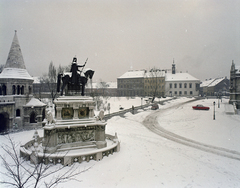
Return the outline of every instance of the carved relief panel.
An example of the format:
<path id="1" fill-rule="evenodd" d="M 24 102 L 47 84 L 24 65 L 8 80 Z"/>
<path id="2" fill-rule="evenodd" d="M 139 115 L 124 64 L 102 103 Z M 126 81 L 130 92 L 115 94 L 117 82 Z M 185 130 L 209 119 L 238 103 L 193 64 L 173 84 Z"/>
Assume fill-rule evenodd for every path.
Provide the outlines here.
<path id="1" fill-rule="evenodd" d="M 87 107 L 80 107 L 78 111 L 78 117 L 81 118 L 89 117 L 89 108 Z"/>
<path id="2" fill-rule="evenodd" d="M 62 108 L 62 119 L 72 119 L 73 117 L 73 108 Z"/>

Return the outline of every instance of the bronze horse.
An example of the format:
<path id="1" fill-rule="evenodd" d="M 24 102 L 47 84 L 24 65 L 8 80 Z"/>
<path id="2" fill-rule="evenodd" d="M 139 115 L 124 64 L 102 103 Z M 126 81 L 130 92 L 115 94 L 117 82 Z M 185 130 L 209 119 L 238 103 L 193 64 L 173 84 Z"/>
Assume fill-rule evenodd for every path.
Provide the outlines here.
<path id="1" fill-rule="evenodd" d="M 75 56 L 72 63 L 70 72 L 63 74 L 58 74 L 57 87 L 57 92 L 60 92 L 61 79 L 62 80 L 61 95 L 63 95 L 64 88 L 67 86 L 69 91 L 76 91 L 76 92 L 81 90 L 81 95 L 84 96 L 85 88 L 85 86 L 88 80 L 88 78 L 92 79 L 94 72 L 93 70 L 87 70 L 82 77 L 81 73 L 83 72 L 83 68 L 85 67 L 87 60 L 86 61 L 84 65 L 77 65 L 77 59 Z M 80 67 L 83 67 L 81 71 L 77 69 Z"/>

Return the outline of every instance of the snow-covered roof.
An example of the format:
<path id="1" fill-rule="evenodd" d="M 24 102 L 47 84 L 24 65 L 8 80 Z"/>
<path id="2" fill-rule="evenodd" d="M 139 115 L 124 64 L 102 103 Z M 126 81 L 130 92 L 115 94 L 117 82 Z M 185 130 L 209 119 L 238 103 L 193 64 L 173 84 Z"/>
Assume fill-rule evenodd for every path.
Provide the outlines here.
<path id="1" fill-rule="evenodd" d="M 205 87 L 211 84 L 215 79 L 208 79 L 210 80 L 203 81 L 200 85 L 200 87 Z"/>
<path id="2" fill-rule="evenodd" d="M 235 66 L 236 73 L 239 74 L 240 74 L 240 66 Z"/>
<path id="3" fill-rule="evenodd" d="M 215 86 L 225 79 L 226 78 L 216 78 L 215 80 L 208 85 L 208 87 L 212 87 Z"/>
<path id="4" fill-rule="evenodd" d="M 225 79 L 224 76 L 223 78 L 219 78 L 207 80 L 201 83 L 200 86 L 201 87 L 211 87 L 215 86 Z"/>
<path id="5" fill-rule="evenodd" d="M 105 88 L 113 88 L 111 89 L 117 88 L 117 82 L 106 82 L 106 86 L 108 86 Z M 100 83 L 95 82 L 93 83 L 92 84 L 92 88 L 101 88 Z M 87 88 L 91 88 L 91 86 L 89 82 L 86 87 Z"/>
<path id="6" fill-rule="evenodd" d="M 160 71 L 156 70 L 158 71 L 152 71 L 154 72 L 150 71 L 145 72 L 144 78 L 145 77 L 151 77 L 149 78 L 154 77 L 156 77 L 154 78 L 159 77 L 165 77 L 166 74 L 165 71 Z"/>
<path id="7" fill-rule="evenodd" d="M 165 75 L 165 71 L 160 71 L 154 72 L 142 70 L 138 71 L 139 70 L 133 71 L 131 70 L 127 72 L 122 75 L 123 76 L 118 77 L 119 79 L 126 78 L 138 78 L 153 77 L 164 77 Z"/>
<path id="8" fill-rule="evenodd" d="M 14 68 L 4 68 L 1 74 L 0 73 L 0 78 L 7 78 L 22 79 L 33 80 L 33 77 L 31 77 L 26 69 Z"/>
<path id="9" fill-rule="evenodd" d="M 15 33 L 10 50 L 8 56 L 5 66 L 5 68 L 15 68 L 26 69 L 23 58 L 21 50 L 17 36 L 17 31 L 15 31 Z"/>
<path id="10" fill-rule="evenodd" d="M 40 78 L 38 77 L 32 77 L 34 81 L 33 82 L 33 83 L 38 84 L 40 83 Z"/>
<path id="11" fill-rule="evenodd" d="M 33 78 L 31 77 L 26 69 L 20 47 L 17 36 L 17 32 L 15 30 L 15 33 L 10 50 L 8 56 L 5 66 L 1 74 L 0 73 L 0 78 L 5 78 L 22 79 L 33 80 Z"/>
<path id="12" fill-rule="evenodd" d="M 192 76 L 188 73 L 176 73 L 174 74 L 170 73 L 166 73 L 165 81 L 200 81 L 200 80 Z"/>
<path id="13" fill-rule="evenodd" d="M 143 70 L 139 71 L 129 71 L 123 74 L 122 76 L 118 77 L 118 79 L 129 78 L 143 78 L 144 76 L 145 71 Z"/>
<path id="14" fill-rule="evenodd" d="M 33 98 L 24 106 L 26 107 L 39 106 L 37 107 L 41 106 L 39 107 L 46 106 L 46 104 L 35 98 Z"/>

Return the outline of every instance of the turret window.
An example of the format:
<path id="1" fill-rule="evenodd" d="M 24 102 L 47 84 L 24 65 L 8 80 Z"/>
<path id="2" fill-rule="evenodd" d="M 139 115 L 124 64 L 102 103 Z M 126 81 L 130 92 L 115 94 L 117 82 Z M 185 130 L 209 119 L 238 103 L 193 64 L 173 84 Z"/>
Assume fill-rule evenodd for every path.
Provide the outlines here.
<path id="1" fill-rule="evenodd" d="M 16 117 L 20 117 L 20 109 L 17 109 L 16 112 Z"/>
<path id="2" fill-rule="evenodd" d="M 16 93 L 16 86 L 14 84 L 12 87 L 12 95 L 15 95 Z"/>

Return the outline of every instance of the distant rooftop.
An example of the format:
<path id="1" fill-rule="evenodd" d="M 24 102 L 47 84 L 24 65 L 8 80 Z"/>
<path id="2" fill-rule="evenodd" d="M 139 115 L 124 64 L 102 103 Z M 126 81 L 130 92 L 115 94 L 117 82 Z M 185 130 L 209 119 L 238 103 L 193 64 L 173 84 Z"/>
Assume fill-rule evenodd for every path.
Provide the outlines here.
<path id="1" fill-rule="evenodd" d="M 118 79 L 129 78 L 143 78 L 144 76 L 145 71 L 143 70 L 139 71 L 129 71 L 123 74 L 122 76 L 118 77 Z"/>
<path id="2" fill-rule="evenodd" d="M 188 73 L 176 73 L 174 74 L 170 73 L 166 73 L 165 81 L 200 81 L 200 80 L 192 76 Z"/>
<path id="3" fill-rule="evenodd" d="M 221 78 L 211 79 L 204 81 L 200 84 L 200 87 L 211 87 L 215 86 L 226 78 L 223 77 Z"/>

